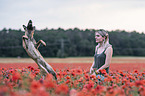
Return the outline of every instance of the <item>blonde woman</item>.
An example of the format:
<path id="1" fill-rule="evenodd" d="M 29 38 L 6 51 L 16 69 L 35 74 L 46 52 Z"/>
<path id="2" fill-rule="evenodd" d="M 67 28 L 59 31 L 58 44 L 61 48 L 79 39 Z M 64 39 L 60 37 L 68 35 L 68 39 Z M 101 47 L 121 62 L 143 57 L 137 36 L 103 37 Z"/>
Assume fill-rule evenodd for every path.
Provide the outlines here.
<path id="1" fill-rule="evenodd" d="M 110 44 L 109 43 L 109 36 L 108 32 L 102 29 L 101 29 L 95 32 L 95 34 L 96 43 L 98 43 L 98 44 L 95 49 L 94 60 L 94 61 L 90 69 L 90 73 L 93 74 L 95 74 L 95 72 L 99 73 L 99 70 L 105 69 L 108 74 L 109 72 L 109 67 L 111 62 L 113 51 L 112 45 Z M 100 75 L 96 75 L 99 76 L 101 77 L 101 73 Z"/>

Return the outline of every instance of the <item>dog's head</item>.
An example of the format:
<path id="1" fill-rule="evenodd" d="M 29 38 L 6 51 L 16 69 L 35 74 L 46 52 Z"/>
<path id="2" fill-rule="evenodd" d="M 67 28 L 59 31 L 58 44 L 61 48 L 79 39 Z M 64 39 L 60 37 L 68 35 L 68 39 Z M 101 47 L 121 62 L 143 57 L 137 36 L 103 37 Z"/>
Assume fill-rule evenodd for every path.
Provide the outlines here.
<path id="1" fill-rule="evenodd" d="M 23 27 L 25 31 L 25 35 L 29 36 L 27 37 L 29 38 L 33 38 L 34 30 L 35 30 L 35 26 L 32 25 L 32 21 L 30 19 L 27 26 L 27 28 L 24 24 Z"/>

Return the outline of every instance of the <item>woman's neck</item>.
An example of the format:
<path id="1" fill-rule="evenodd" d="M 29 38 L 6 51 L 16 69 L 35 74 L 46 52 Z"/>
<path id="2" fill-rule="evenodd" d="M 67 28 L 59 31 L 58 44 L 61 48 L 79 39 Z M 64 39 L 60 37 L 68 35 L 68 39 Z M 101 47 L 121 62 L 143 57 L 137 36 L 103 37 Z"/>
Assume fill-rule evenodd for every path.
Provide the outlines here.
<path id="1" fill-rule="evenodd" d="M 100 42 L 99 45 L 99 47 L 103 47 L 103 42 Z"/>

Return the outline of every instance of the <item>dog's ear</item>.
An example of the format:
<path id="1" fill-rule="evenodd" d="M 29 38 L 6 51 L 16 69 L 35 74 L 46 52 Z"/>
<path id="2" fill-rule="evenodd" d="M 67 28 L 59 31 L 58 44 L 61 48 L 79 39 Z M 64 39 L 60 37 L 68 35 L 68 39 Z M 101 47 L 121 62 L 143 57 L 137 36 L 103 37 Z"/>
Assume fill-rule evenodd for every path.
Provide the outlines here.
<path id="1" fill-rule="evenodd" d="M 37 27 L 33 26 L 33 30 L 35 30 L 35 28 Z"/>
<path id="2" fill-rule="evenodd" d="M 24 25 L 23 26 L 23 27 L 25 31 L 27 27 Z"/>
<path id="3" fill-rule="evenodd" d="M 27 23 L 31 23 L 32 25 L 32 20 L 28 20 L 30 21 Z"/>

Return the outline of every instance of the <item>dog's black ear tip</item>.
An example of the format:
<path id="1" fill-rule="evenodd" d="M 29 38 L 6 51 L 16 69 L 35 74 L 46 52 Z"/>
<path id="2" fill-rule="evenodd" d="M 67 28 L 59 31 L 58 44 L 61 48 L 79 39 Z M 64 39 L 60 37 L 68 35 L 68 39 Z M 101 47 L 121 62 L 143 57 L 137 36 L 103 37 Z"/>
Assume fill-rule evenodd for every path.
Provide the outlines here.
<path id="1" fill-rule="evenodd" d="M 32 23 L 32 20 L 29 20 L 29 23 Z"/>
<path id="2" fill-rule="evenodd" d="M 23 28 L 26 28 L 25 24 L 24 26 L 23 24 Z"/>

